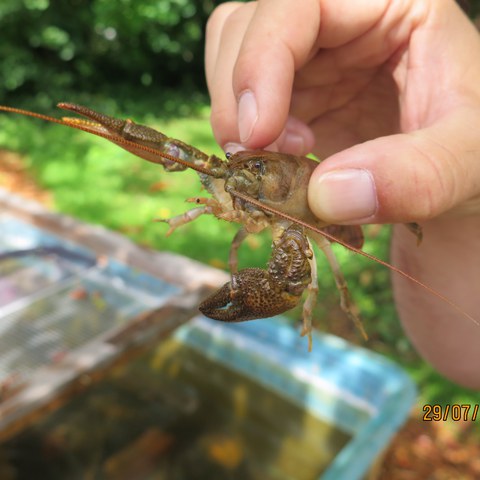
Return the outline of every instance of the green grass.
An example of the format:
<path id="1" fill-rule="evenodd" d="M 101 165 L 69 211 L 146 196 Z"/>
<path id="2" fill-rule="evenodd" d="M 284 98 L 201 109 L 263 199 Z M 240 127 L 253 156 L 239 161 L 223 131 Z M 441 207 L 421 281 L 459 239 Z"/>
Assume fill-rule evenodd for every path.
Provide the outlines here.
<path id="1" fill-rule="evenodd" d="M 40 185 L 53 193 L 56 209 L 91 223 L 100 224 L 124 233 L 140 244 L 161 250 L 173 251 L 212 265 L 226 267 L 230 242 L 238 227 L 205 215 L 175 232 L 166 238 L 167 224 L 153 222 L 153 218 L 164 218 L 179 214 L 191 207 L 183 201 L 190 196 L 203 195 L 198 177 L 194 172 L 165 173 L 162 168 L 139 159 L 104 140 L 68 128 L 14 115 L 0 115 L 0 146 L 21 153 L 24 161 Z M 390 272 L 383 267 L 336 246 L 335 248 L 353 296 L 359 308 L 370 338 L 366 346 L 392 358 L 406 368 L 420 385 L 421 403 L 478 403 L 478 394 L 461 388 L 444 379 L 417 356 L 401 329 L 395 312 L 390 285 Z M 146 123 L 172 137 L 178 138 L 208 153 L 223 154 L 215 143 L 209 125 L 207 107 L 198 109 L 194 117 L 159 120 L 152 117 L 133 118 L 140 123 Z M 322 255 L 318 254 L 320 286 L 319 303 L 315 316 L 320 328 L 341 332 L 346 330 L 338 327 L 338 322 L 345 322 L 345 316 L 339 311 L 338 297 L 333 278 Z M 265 266 L 270 252 L 270 237 L 265 234 L 258 237 L 250 237 L 240 250 L 240 266 Z M 369 239 L 368 230 L 365 250 L 384 259 L 388 259 L 389 229 L 384 228 Z M 359 343 L 364 344 L 360 336 L 348 335 Z M 299 309 L 292 314 L 299 317 Z"/>

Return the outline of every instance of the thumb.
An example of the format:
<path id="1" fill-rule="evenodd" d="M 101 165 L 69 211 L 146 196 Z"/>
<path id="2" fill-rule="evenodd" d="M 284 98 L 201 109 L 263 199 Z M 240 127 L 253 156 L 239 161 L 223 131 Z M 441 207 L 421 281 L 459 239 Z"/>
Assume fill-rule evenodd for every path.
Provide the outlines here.
<path id="1" fill-rule="evenodd" d="M 480 193 L 480 163 L 477 158 L 480 147 L 480 139 L 473 126 L 479 124 L 480 112 L 472 109 L 459 109 L 454 113 L 449 115 L 430 127 L 410 133 L 383 137 L 355 146 L 331 156 L 319 165 L 310 178 L 308 194 L 309 205 L 314 214 L 323 220 L 338 224 L 386 223 L 408 222 L 427 220 L 455 207 Z"/>

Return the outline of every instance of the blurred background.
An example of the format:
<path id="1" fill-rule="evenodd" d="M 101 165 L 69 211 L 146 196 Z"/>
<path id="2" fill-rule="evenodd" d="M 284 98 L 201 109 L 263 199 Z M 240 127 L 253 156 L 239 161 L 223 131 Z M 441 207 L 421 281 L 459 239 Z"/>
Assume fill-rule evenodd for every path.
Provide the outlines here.
<path id="1" fill-rule="evenodd" d="M 203 72 L 203 56 L 205 25 L 209 14 L 222 1 L 206 0 L 20 0 L 1 0 L 0 5 L 0 103 L 58 116 L 55 106 L 59 100 L 83 104 L 107 114 L 130 118 L 153 127 L 209 153 L 224 155 L 214 141 L 209 124 L 209 101 Z M 28 118 L 1 114 L 0 119 L 0 186 L 40 202 L 53 209 L 95 224 L 101 224 L 123 233 L 144 246 L 177 252 L 226 270 L 229 246 L 237 227 L 211 218 L 202 218 L 165 237 L 167 226 L 151 220 L 173 216 L 188 209 L 183 199 L 200 194 L 200 184 L 195 173 L 165 174 L 162 169 L 136 158 L 101 139 L 90 138 L 86 134 Z M 423 404 L 479 404 L 479 394 L 459 387 L 444 379 L 418 357 L 400 327 L 392 299 L 389 270 L 337 247 L 337 252 L 353 296 L 360 310 L 370 338 L 366 343 L 341 312 L 333 279 L 326 264 L 319 254 L 320 299 L 315 315 L 315 326 L 390 357 L 407 369 L 419 386 L 420 394 L 417 411 L 397 439 L 387 457 L 392 469 L 384 478 L 393 478 L 394 468 L 410 463 L 418 468 L 441 468 L 448 476 L 431 478 L 479 478 L 480 466 L 473 461 L 479 458 L 479 430 L 470 422 L 428 424 L 421 421 Z M 269 235 L 251 236 L 240 249 L 240 266 L 264 266 L 269 256 L 270 240 Z M 366 251 L 388 260 L 389 228 L 372 225 L 366 228 Z M 469 14 L 474 18 L 480 9 L 480 1 L 472 1 Z M 300 310 L 291 314 L 292 322 L 299 322 Z"/>

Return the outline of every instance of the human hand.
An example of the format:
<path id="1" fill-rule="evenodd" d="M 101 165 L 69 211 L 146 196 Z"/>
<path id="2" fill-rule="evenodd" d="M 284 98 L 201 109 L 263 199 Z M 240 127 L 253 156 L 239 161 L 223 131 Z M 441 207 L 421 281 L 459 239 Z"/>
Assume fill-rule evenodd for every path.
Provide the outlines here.
<path id="1" fill-rule="evenodd" d="M 239 143 L 246 148 L 269 148 L 297 154 L 312 152 L 324 160 L 312 176 L 309 188 L 309 202 L 314 213 L 324 220 L 336 223 L 389 223 L 427 220 L 448 211 L 452 213 L 480 213 L 480 163 L 477 159 L 480 145 L 480 39 L 475 29 L 453 0 L 396 1 L 392 0 L 302 0 L 260 0 L 259 2 L 222 4 L 211 17 L 207 31 L 206 68 L 212 103 L 212 128 L 220 145 Z"/>

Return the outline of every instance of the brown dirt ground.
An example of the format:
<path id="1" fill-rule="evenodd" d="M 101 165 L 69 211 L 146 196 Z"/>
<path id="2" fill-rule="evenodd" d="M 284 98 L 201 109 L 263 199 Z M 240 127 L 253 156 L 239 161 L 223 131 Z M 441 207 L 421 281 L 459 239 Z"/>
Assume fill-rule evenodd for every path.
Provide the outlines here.
<path id="1" fill-rule="evenodd" d="M 423 412 L 414 412 L 408 422 L 395 437 L 387 452 L 379 470 L 378 480 L 480 480 L 480 457 L 479 430 L 480 418 L 475 422 L 470 421 L 426 422 L 422 420 Z"/>
<path id="2" fill-rule="evenodd" d="M 406 424 L 395 437 L 378 466 L 378 470 L 371 478 L 378 480 L 473 480 L 480 479 L 480 413 L 477 422 L 468 421 L 454 422 L 426 422 L 422 420 L 422 406 L 417 406 Z M 48 207 L 53 204 L 52 195 L 40 187 L 22 163 L 21 158 L 15 154 L 0 150 L 0 186 L 21 196 L 38 202 Z"/>
<path id="3" fill-rule="evenodd" d="M 0 187 L 17 194 L 27 199 L 34 200 L 48 207 L 52 205 L 52 195 L 38 186 L 31 174 L 23 164 L 19 155 L 4 150 L 0 150 Z"/>

